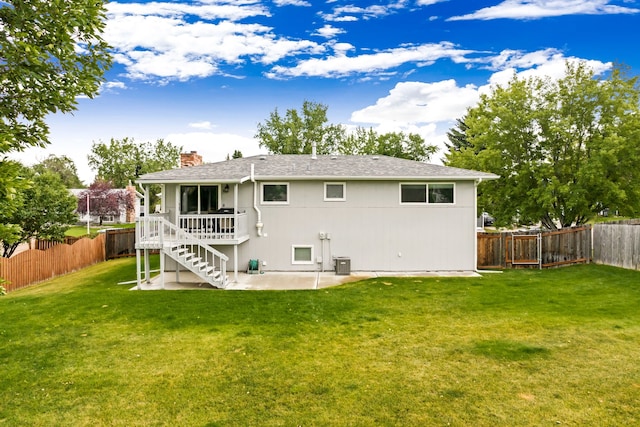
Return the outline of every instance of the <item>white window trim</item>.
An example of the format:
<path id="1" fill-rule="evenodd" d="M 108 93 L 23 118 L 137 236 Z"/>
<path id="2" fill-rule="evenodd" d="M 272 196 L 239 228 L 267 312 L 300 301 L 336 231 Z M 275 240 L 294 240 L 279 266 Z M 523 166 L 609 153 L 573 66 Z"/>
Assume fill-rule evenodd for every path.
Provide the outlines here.
<path id="1" fill-rule="evenodd" d="M 431 205 L 444 206 L 451 206 L 456 204 L 456 186 L 455 182 L 433 182 L 428 184 L 427 189 L 427 204 Z M 432 185 L 430 184 L 447 185 L 452 185 L 453 195 L 453 201 L 450 203 L 441 203 L 429 202 L 429 185 Z"/>
<path id="2" fill-rule="evenodd" d="M 399 199 L 399 203 L 402 205 L 412 205 L 423 206 L 428 204 L 428 184 L 425 182 L 401 182 L 398 187 L 399 193 L 398 195 Z M 425 202 L 403 202 L 402 199 L 402 186 L 405 185 L 420 185 L 425 187 Z"/>
<path id="3" fill-rule="evenodd" d="M 295 265 L 313 265 L 314 263 L 314 246 L 312 245 L 298 245 L 294 244 L 293 246 L 292 244 L 291 255 L 291 263 Z M 311 250 L 310 259 L 309 261 L 305 260 L 300 261 L 295 259 L 295 250 L 299 248 L 310 248 Z"/>
<path id="4" fill-rule="evenodd" d="M 262 182 L 260 188 L 260 194 L 261 204 L 266 205 L 288 205 L 290 198 L 290 187 L 288 182 Z M 285 185 L 287 190 L 287 201 L 264 201 L 264 185 Z"/>
<path id="5" fill-rule="evenodd" d="M 347 201 L 346 200 L 346 182 L 325 182 L 324 185 L 324 201 L 333 202 Z M 341 198 L 328 198 L 327 195 L 327 186 L 329 185 L 342 185 L 343 189 L 343 197 Z"/>
<path id="6" fill-rule="evenodd" d="M 181 199 L 182 192 L 183 187 L 197 187 L 197 213 L 194 215 L 204 215 L 201 211 L 201 187 L 217 187 L 217 195 L 218 205 L 222 204 L 221 203 L 221 184 L 182 184 L 177 186 L 178 196 L 178 201 L 179 207 L 178 209 L 179 215 L 191 215 L 182 213 L 182 197 Z"/>
<path id="7" fill-rule="evenodd" d="M 451 206 L 456 204 L 456 183 L 454 182 L 401 182 L 398 187 L 399 191 L 399 203 L 402 205 L 408 205 L 423 206 L 427 205 L 444 206 Z M 453 186 L 453 203 L 439 203 L 429 202 L 429 185 L 436 184 L 440 185 L 442 184 L 449 185 Z M 402 185 L 421 185 L 425 186 L 425 202 L 402 202 Z"/>

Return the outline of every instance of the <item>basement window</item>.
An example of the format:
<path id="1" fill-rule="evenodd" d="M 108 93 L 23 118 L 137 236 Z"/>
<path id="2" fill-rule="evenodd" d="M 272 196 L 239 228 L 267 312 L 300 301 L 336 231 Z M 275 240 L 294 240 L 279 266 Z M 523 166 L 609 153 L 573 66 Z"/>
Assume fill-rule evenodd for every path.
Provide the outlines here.
<path id="1" fill-rule="evenodd" d="M 313 264 L 313 245 L 293 245 L 292 248 L 292 264 Z"/>

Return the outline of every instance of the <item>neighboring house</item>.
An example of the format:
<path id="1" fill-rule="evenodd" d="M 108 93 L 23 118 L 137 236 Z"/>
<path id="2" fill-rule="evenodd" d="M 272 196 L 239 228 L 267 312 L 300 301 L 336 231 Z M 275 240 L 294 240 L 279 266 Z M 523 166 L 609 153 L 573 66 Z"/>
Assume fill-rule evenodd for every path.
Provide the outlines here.
<path id="1" fill-rule="evenodd" d="M 110 224 L 132 223 L 139 216 L 141 211 L 140 200 L 136 195 L 137 193 L 135 187 L 130 185 L 123 189 L 114 189 L 110 191 L 124 193 L 133 200 L 133 209 L 128 209 L 125 204 L 122 204 L 117 215 L 109 215 L 103 216 L 103 223 Z M 78 213 L 79 223 L 86 223 L 89 216 L 90 222 L 93 223 L 100 223 L 100 216 L 89 213 L 90 215 L 86 213 Z M 81 195 L 87 191 L 86 187 L 85 189 L 71 189 L 69 190 L 74 196 L 80 200 Z"/>
<path id="2" fill-rule="evenodd" d="M 258 260 L 263 271 L 333 271 L 335 257 L 349 257 L 351 270 L 388 272 L 449 271 L 471 271 L 476 269 L 476 187 L 482 180 L 495 179 L 497 175 L 384 156 L 296 155 L 263 155 L 146 174 L 136 181 L 147 190 L 151 184 L 163 185 L 161 215 L 145 212 L 138 225 L 137 254 L 140 261 L 140 250 L 164 248 L 161 271 L 175 270 L 178 264 L 195 272 L 204 271 L 203 278 L 212 275 L 209 283 L 225 286 L 226 270 L 246 270 L 249 263 Z M 138 279 L 142 275 L 138 261 Z"/>

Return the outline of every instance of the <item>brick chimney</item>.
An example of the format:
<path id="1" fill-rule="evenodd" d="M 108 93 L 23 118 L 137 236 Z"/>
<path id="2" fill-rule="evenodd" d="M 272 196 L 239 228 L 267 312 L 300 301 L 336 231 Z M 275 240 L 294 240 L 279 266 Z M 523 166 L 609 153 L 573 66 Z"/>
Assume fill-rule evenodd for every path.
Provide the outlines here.
<path id="1" fill-rule="evenodd" d="M 196 153 L 198 151 L 192 151 L 188 153 L 181 153 L 180 158 L 181 168 L 202 165 L 203 163 L 202 156 Z"/>

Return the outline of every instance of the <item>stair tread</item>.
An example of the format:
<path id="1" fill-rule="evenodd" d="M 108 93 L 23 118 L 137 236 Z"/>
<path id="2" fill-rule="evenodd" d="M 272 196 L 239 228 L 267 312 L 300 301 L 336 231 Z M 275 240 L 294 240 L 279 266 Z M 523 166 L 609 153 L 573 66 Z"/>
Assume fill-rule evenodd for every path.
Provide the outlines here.
<path id="1" fill-rule="evenodd" d="M 180 264 L 203 279 L 203 280 L 216 287 L 225 287 L 228 280 L 228 276 L 223 276 L 221 270 L 217 269 L 214 262 L 209 261 L 204 261 L 202 256 L 198 256 L 204 248 L 209 254 L 210 250 L 205 245 L 187 242 L 185 243 L 174 242 L 164 247 L 164 252 Z M 200 246 L 200 248 L 194 252 L 191 252 L 193 246 Z M 210 259 L 208 254 L 205 259 Z"/>

